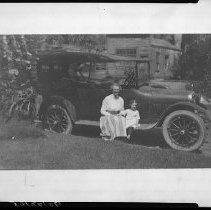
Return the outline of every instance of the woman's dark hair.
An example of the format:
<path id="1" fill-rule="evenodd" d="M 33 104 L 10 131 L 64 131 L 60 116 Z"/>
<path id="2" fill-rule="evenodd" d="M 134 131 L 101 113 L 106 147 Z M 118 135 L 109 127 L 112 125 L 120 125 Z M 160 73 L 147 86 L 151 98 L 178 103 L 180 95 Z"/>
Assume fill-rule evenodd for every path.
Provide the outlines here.
<path id="1" fill-rule="evenodd" d="M 131 106 L 134 102 L 135 103 L 138 105 L 137 101 L 134 99 L 133 99 L 131 100 L 130 100 L 129 104 L 131 108 Z"/>

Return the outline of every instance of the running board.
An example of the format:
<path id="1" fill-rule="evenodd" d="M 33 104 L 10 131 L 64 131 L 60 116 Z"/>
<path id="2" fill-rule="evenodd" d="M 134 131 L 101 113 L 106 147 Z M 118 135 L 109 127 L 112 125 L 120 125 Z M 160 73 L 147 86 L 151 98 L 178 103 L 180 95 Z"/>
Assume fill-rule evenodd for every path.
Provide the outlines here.
<path id="1" fill-rule="evenodd" d="M 85 125 L 98 126 L 99 127 L 100 126 L 100 122 L 98 121 L 84 120 L 79 120 L 74 123 L 77 125 Z"/>
<path id="2" fill-rule="evenodd" d="M 138 130 L 146 130 L 151 129 L 155 127 L 157 123 L 152 123 L 154 124 L 139 124 L 139 126 L 135 129 Z"/>
<path id="3" fill-rule="evenodd" d="M 97 126 L 99 127 L 100 126 L 100 122 L 99 121 L 83 120 L 78 120 L 80 121 L 76 121 L 75 124 L 78 125 L 84 125 Z M 152 123 L 154 124 L 140 124 L 139 127 L 136 128 L 136 130 L 146 130 L 151 129 L 155 127 L 157 123 Z"/>

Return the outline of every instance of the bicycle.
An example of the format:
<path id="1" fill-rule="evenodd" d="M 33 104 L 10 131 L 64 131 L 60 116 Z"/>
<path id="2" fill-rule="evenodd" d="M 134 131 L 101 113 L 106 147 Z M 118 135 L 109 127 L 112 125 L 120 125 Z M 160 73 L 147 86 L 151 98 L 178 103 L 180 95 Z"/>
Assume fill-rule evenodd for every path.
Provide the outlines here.
<path id="1" fill-rule="evenodd" d="M 35 95 L 33 87 L 29 87 L 21 90 L 17 90 L 15 95 L 12 96 L 12 103 L 9 108 L 8 112 L 8 116 L 6 120 L 6 122 L 9 122 L 12 118 L 16 117 L 18 120 L 19 121 L 22 119 L 31 119 L 31 123 L 33 123 L 35 118 L 36 118 L 36 112 L 35 103 L 34 101 Z"/>

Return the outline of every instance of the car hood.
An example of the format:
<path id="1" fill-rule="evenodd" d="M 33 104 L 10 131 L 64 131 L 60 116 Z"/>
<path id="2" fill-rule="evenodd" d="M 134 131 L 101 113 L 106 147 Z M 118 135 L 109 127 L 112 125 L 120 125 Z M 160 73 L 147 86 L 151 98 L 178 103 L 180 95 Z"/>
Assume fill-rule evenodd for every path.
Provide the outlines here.
<path id="1" fill-rule="evenodd" d="M 178 91 L 166 90 L 164 91 L 158 91 L 152 92 L 155 97 L 158 98 L 163 99 L 164 101 L 164 99 L 168 101 L 169 100 L 176 100 L 187 101 L 191 100 L 187 97 L 195 92 L 191 91 Z"/>
<path id="2" fill-rule="evenodd" d="M 184 90 L 186 91 L 182 90 L 168 90 L 164 92 L 162 92 L 166 94 L 166 93 L 170 95 L 176 95 L 187 96 L 193 93 L 194 93 L 194 91 L 190 91 Z"/>

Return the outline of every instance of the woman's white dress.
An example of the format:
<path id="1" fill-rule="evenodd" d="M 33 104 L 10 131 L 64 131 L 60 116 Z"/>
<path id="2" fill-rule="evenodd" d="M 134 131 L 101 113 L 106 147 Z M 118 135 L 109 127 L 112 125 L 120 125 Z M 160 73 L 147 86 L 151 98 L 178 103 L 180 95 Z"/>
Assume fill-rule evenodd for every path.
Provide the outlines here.
<path id="1" fill-rule="evenodd" d="M 107 137 L 110 139 L 114 139 L 116 137 L 126 137 L 126 130 L 125 119 L 124 117 L 120 115 L 114 114 L 109 113 L 109 111 L 118 111 L 120 112 L 124 110 L 124 101 L 120 96 L 117 98 L 115 98 L 113 94 L 112 94 L 104 98 L 102 103 L 101 112 L 102 115 L 100 119 L 100 125 L 102 136 Z"/>

